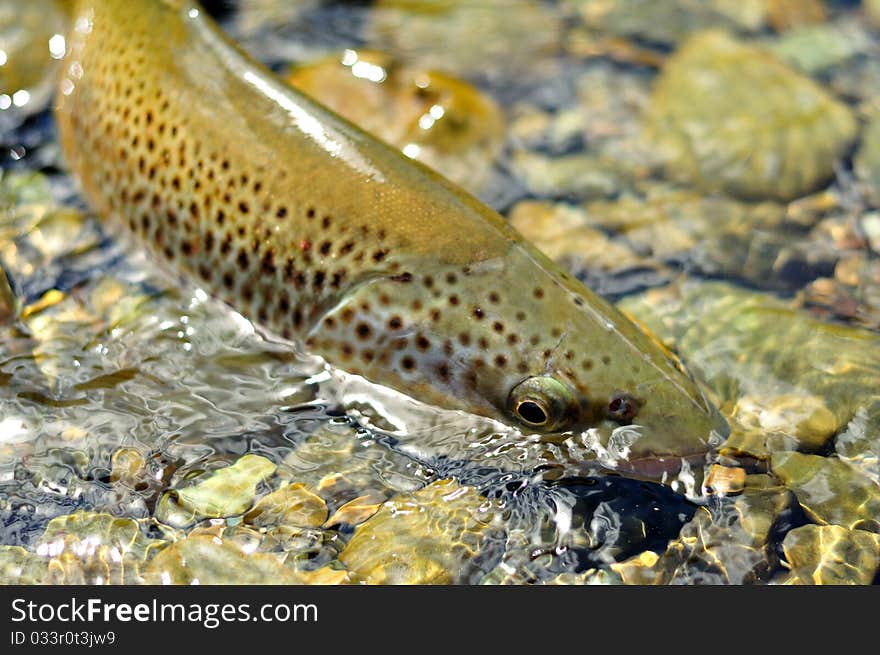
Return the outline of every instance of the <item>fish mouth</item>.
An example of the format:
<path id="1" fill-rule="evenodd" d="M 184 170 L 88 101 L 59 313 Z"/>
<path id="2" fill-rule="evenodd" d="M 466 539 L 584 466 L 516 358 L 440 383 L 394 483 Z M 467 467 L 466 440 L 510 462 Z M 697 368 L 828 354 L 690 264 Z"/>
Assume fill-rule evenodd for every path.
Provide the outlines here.
<path id="1" fill-rule="evenodd" d="M 720 414 L 698 430 L 678 431 L 676 422 L 661 423 L 659 427 L 649 424 L 632 423 L 621 425 L 609 420 L 583 430 L 552 434 L 535 435 L 534 439 L 547 446 L 554 455 L 565 460 L 558 462 L 567 470 L 577 470 L 582 466 L 591 471 L 597 465 L 606 470 L 631 477 L 657 481 L 678 475 L 685 467 L 702 464 L 711 459 L 725 439 L 730 430 Z"/>
<path id="2" fill-rule="evenodd" d="M 629 477 L 653 481 L 663 481 L 677 476 L 687 469 L 704 465 L 710 453 L 695 453 L 687 455 L 647 457 L 621 461 L 613 470 Z"/>

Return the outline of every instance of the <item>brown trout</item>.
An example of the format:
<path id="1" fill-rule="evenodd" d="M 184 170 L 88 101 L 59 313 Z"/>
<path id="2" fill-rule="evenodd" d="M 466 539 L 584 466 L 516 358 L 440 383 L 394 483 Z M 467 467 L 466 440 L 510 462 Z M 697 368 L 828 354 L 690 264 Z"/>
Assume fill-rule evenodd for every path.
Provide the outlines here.
<path id="1" fill-rule="evenodd" d="M 600 428 L 607 436 L 616 426 L 632 425 L 641 435 L 629 450 L 632 459 L 705 452 L 711 433 L 726 434 L 727 425 L 678 362 L 648 335 L 522 238 L 500 215 L 442 177 L 406 157 L 289 86 L 239 49 L 197 4 L 183 0 L 77 0 L 57 97 L 57 122 L 66 159 L 95 211 L 126 226 L 154 256 L 222 299 L 263 328 L 323 358 L 328 364 L 429 404 L 494 419 L 532 435 Z"/>

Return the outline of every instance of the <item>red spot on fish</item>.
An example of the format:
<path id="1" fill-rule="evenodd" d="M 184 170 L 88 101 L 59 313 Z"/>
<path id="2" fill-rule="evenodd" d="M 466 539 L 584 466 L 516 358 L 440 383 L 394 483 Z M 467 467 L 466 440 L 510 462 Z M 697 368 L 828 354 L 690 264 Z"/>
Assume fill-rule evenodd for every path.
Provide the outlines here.
<path id="1" fill-rule="evenodd" d="M 311 243 L 308 239 L 303 239 L 300 243 L 300 249 L 305 252 L 305 251 L 309 251 L 311 247 Z"/>

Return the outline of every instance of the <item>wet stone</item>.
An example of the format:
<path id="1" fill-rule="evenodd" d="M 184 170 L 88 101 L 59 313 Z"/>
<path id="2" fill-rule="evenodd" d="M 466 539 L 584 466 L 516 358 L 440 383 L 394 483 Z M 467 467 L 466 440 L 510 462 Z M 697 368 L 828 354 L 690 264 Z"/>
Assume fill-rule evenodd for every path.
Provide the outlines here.
<path id="1" fill-rule="evenodd" d="M 659 558 L 659 554 L 653 551 L 648 550 L 616 563 L 611 564 L 611 569 L 620 576 L 624 584 L 631 585 L 647 585 L 660 584 L 661 573 L 656 568 Z"/>
<path id="2" fill-rule="evenodd" d="M 572 205 L 530 201 L 522 201 L 513 207 L 509 214 L 510 223 L 548 256 L 576 273 L 583 270 L 618 271 L 643 265 L 644 261 L 627 247 L 612 240 L 600 230 L 588 224 L 587 216 L 583 210 Z"/>
<path id="3" fill-rule="evenodd" d="M 771 295 L 752 292 L 726 283 L 713 282 L 688 284 L 627 299 L 620 306 L 644 322 L 651 330 L 683 356 L 691 371 L 711 389 L 725 413 L 732 415 L 734 406 L 744 397 L 753 398 L 752 417 L 775 405 L 766 417 L 777 414 L 792 423 L 784 433 L 805 438 L 806 449 L 819 447 L 829 435 L 843 429 L 861 408 L 868 412 L 870 421 L 876 421 L 876 383 L 880 370 L 880 335 L 869 330 L 819 321 Z M 797 396 L 820 398 L 797 408 Z M 765 438 L 751 441 L 766 454 Z M 803 413 L 811 403 L 814 410 Z M 769 404 L 765 399 L 778 399 Z M 828 412 L 835 418 L 832 424 Z"/>
<path id="4" fill-rule="evenodd" d="M 654 171 L 656 158 L 640 137 L 643 112 L 649 101 L 651 77 L 646 71 L 613 65 L 600 58 L 588 63 L 585 71 L 565 77 L 557 82 L 565 90 L 557 92 L 566 96 L 565 103 L 554 111 L 548 111 L 539 97 L 529 96 L 518 101 L 510 110 L 512 117 L 509 132 L 515 153 L 522 149 L 525 155 L 550 155 L 557 157 L 589 154 L 596 158 L 621 184 L 643 179 Z M 538 159 L 523 157 L 524 163 L 537 168 Z M 578 158 L 569 160 L 576 164 Z"/>
<path id="5" fill-rule="evenodd" d="M 4 171 L 0 178 L 0 208 L 3 212 L 0 216 L 0 235 L 11 238 L 17 235 L 21 229 L 23 211 L 19 212 L 17 208 L 33 206 L 44 208 L 53 204 L 52 193 L 48 178 L 41 173 L 29 171 Z"/>
<path id="6" fill-rule="evenodd" d="M 722 235 L 748 235 L 777 229 L 785 218 L 784 207 L 777 202 L 745 203 L 719 196 L 706 196 L 664 184 L 646 183 L 639 185 L 638 192 L 622 194 L 618 199 L 588 202 L 585 207 L 589 223 L 624 237 L 637 253 L 661 260 L 675 260 L 692 256 L 692 251 L 708 239 L 720 239 Z M 705 250 L 712 261 L 717 262 L 727 255 L 724 250 Z"/>
<path id="7" fill-rule="evenodd" d="M 36 554 L 46 559 L 50 580 L 56 584 L 133 584 L 142 582 L 141 573 L 142 566 L 152 553 L 164 545 L 164 541 L 146 536 L 141 524 L 129 518 L 119 518 L 108 514 L 88 512 L 76 512 L 71 514 L 57 517 L 51 521 L 35 547 Z"/>
<path id="8" fill-rule="evenodd" d="M 832 273 L 840 255 L 838 251 L 829 244 L 810 239 L 799 230 L 783 229 L 778 231 L 757 229 L 749 231 L 739 228 L 735 228 L 710 235 L 696 246 L 691 255 L 695 270 L 707 276 L 741 279 L 760 289 L 788 292 L 799 289 L 810 280 Z"/>
<path id="9" fill-rule="evenodd" d="M 859 224 L 860 228 L 868 242 L 869 248 L 875 252 L 880 253 L 880 212 L 867 212 L 860 217 Z"/>
<path id="10" fill-rule="evenodd" d="M 773 474 L 780 478 L 787 488 L 793 491 L 807 514 L 817 523 L 837 525 L 850 529 L 860 529 L 880 533 L 880 487 L 871 479 L 862 475 L 847 463 L 832 457 L 823 457 L 792 452 L 778 452 L 771 455 L 770 466 Z"/>
<path id="11" fill-rule="evenodd" d="M 845 430 L 836 436 L 834 444 L 838 457 L 852 466 L 880 486 L 880 409 L 878 400 L 870 408 L 859 408 Z"/>
<path id="12" fill-rule="evenodd" d="M 798 69 L 810 75 L 818 74 L 830 68 L 843 64 L 859 54 L 866 52 L 871 45 L 871 39 L 860 22 L 851 22 L 802 26 L 787 31 L 780 39 L 768 45 L 775 54 Z"/>
<path id="13" fill-rule="evenodd" d="M 6 585 L 45 584 L 50 583 L 48 572 L 48 560 L 33 553 L 19 546 L 0 545 L 0 584 Z"/>
<path id="14" fill-rule="evenodd" d="M 766 0 L 767 18 L 770 25 L 778 32 L 783 32 L 794 27 L 822 22 L 828 17 L 823 0 Z"/>
<path id="15" fill-rule="evenodd" d="M 390 50 L 407 62 L 414 62 L 421 66 L 463 75 L 507 79 L 521 82 L 523 77 L 538 75 L 538 71 L 546 72 L 551 59 L 561 48 L 562 19 L 558 12 L 549 11 L 545 6 L 521 0 L 486 0 L 477 3 L 466 0 L 449 0 L 439 3 L 429 0 L 381 0 L 375 4 L 367 32 L 369 43 L 377 49 Z M 517 48 L 510 49 L 510 43 L 518 44 Z"/>
<path id="16" fill-rule="evenodd" d="M 328 514 L 327 506 L 321 497 L 309 490 L 304 484 L 294 483 L 285 486 L 261 498 L 250 511 L 245 514 L 243 519 L 245 523 L 258 527 L 292 526 L 297 527 L 319 527 L 326 521 Z"/>
<path id="17" fill-rule="evenodd" d="M 703 490 L 705 494 L 732 496 L 742 492 L 746 481 L 746 473 L 745 469 L 738 467 L 730 467 L 717 464 L 713 464 L 710 468 L 703 483 Z"/>
<path id="18" fill-rule="evenodd" d="M 534 577 L 517 570 L 513 570 L 506 564 L 502 564 L 491 571 L 479 582 L 483 585 L 517 585 L 536 584 L 544 586 L 560 585 L 575 586 L 593 585 L 608 586 L 624 584 L 622 577 L 614 571 L 607 569 L 590 569 L 581 573 L 563 572 L 546 579 L 535 579 Z"/>
<path id="19" fill-rule="evenodd" d="M 348 49 L 342 55 L 295 68 L 287 76 L 288 82 L 382 140 L 395 146 L 409 157 L 422 162 L 478 195 L 487 184 L 504 139 L 505 118 L 499 106 L 487 95 L 471 84 L 446 73 L 405 65 L 380 52 Z"/>
<path id="20" fill-rule="evenodd" d="M 325 566 L 318 569 L 306 571 L 299 571 L 298 574 L 304 584 L 313 585 L 332 585 L 355 584 L 357 583 L 356 577 L 350 572 L 343 569 L 334 568 L 331 566 Z"/>
<path id="21" fill-rule="evenodd" d="M 242 0 L 234 13 L 236 32 L 246 38 L 263 31 L 267 28 L 275 30 L 296 22 L 300 14 L 318 5 L 321 0 L 298 0 L 292 3 L 273 0 Z"/>
<path id="22" fill-rule="evenodd" d="M 137 450 L 133 448 L 121 448 L 113 453 L 111 460 L 110 482 L 121 482 L 133 486 L 139 482 L 143 476 L 146 463 L 142 454 Z"/>
<path id="23" fill-rule="evenodd" d="M 767 9 L 764 0 L 667 0 L 660 2 L 652 0 L 569 0 L 569 4 L 577 9 L 585 24 L 600 33 L 608 32 L 629 37 L 638 37 L 647 41 L 665 44 L 674 44 L 685 38 L 693 32 L 710 27 L 722 27 L 749 32 L 759 29 L 765 22 Z"/>
<path id="24" fill-rule="evenodd" d="M 71 514 L 57 517 L 50 522 L 36 547 L 37 552 L 58 552 L 62 549 L 76 550 L 80 544 L 101 544 L 117 548 L 120 554 L 129 554 L 140 559 L 145 559 L 149 550 L 158 546 L 162 542 L 146 536 L 138 522 L 128 518 L 120 518 L 108 514 L 88 512 L 76 512 Z"/>
<path id="25" fill-rule="evenodd" d="M 741 198 L 790 200 L 815 190 L 832 178 L 835 162 L 846 152 L 857 133 L 857 124 L 850 110 L 810 79 L 799 74 L 767 50 L 738 41 L 722 31 L 709 31 L 692 36 L 668 61 L 657 80 L 647 117 L 646 136 L 661 151 L 668 176 L 694 185 L 706 192 L 721 190 Z M 798 97 L 798 103 L 789 102 L 792 97 Z"/>
<path id="26" fill-rule="evenodd" d="M 646 571 L 638 571 L 638 567 L 632 567 L 631 579 L 652 580 L 656 584 L 750 584 L 766 581 L 778 563 L 772 543 L 775 534 L 786 520 L 794 500 L 791 493 L 778 490 L 748 489 L 734 499 L 722 499 L 699 510 L 692 521 L 683 527 L 680 534 Z"/>
<path id="27" fill-rule="evenodd" d="M 250 552 L 234 541 L 210 534 L 193 534 L 165 548 L 150 560 L 143 572 L 145 584 L 260 584 L 267 585 L 302 584 L 302 578 L 292 569 L 284 565 L 284 556 L 270 553 Z"/>
<path id="28" fill-rule="evenodd" d="M 520 151 L 515 154 L 511 162 L 511 166 L 515 174 L 529 192 L 538 196 L 560 199 L 565 198 L 580 200 L 589 200 L 609 197 L 619 190 L 622 184 L 621 178 L 614 171 L 607 161 L 603 161 L 589 154 L 575 154 L 558 157 L 548 157 L 538 153 Z"/>
<path id="29" fill-rule="evenodd" d="M 278 476 L 283 479 L 301 483 L 316 491 L 325 501 L 330 511 L 334 512 L 344 504 L 364 495 L 374 495 L 385 499 L 399 492 L 408 492 L 417 490 L 432 479 L 433 472 L 426 467 L 414 466 L 412 460 L 371 440 L 360 440 L 356 431 L 346 423 L 324 425 L 306 438 L 300 446 L 289 454 L 279 468 Z"/>
<path id="30" fill-rule="evenodd" d="M 81 494 L 75 496 L 69 495 L 64 488 L 59 490 L 50 483 L 42 484 L 34 473 L 19 466 L 15 470 L 11 479 L 0 484 L 0 540 L 3 544 L 25 547 L 32 551 L 49 522 L 56 517 L 70 514 L 84 507 Z"/>
<path id="31" fill-rule="evenodd" d="M 565 36 L 565 46 L 566 52 L 577 57 L 598 58 L 605 58 L 616 63 L 649 68 L 659 68 L 665 59 L 664 53 L 649 44 L 645 45 L 621 36 L 598 33 L 585 26 L 576 26 L 567 32 Z"/>
<path id="32" fill-rule="evenodd" d="M 745 454 L 765 460 L 773 452 L 781 450 L 795 450 L 809 452 L 822 451 L 834 436 L 839 427 L 839 420 L 828 408 L 822 398 L 805 394 L 792 393 L 775 396 L 742 396 L 737 402 L 730 416 L 732 434 L 720 448 L 722 454 Z"/>
<path id="33" fill-rule="evenodd" d="M 880 27 L 880 0 L 863 0 L 863 4 L 865 13 L 870 22 L 876 27 Z"/>
<path id="34" fill-rule="evenodd" d="M 512 481 L 507 484 L 509 494 L 497 497 L 508 509 L 507 532 L 501 561 L 483 582 L 502 580 L 506 583 L 542 583 L 558 580 L 560 576 L 578 576 L 590 571 L 619 571 L 614 565 L 646 549 L 661 553 L 699 509 L 696 505 L 666 485 L 614 476 L 564 477 L 551 481 Z"/>
<path id="35" fill-rule="evenodd" d="M 367 584 L 450 584 L 471 582 L 480 572 L 480 548 L 493 532 L 497 511 L 492 504 L 469 487 L 464 487 L 451 480 L 441 480 L 411 494 L 401 494 L 390 500 L 370 519 L 358 526 L 339 558 L 348 568 Z"/>
<path id="36" fill-rule="evenodd" d="M 386 498 L 374 492 L 356 498 L 340 506 L 324 524 L 325 527 L 341 524 L 357 525 L 367 520 L 380 510 Z"/>
<path id="37" fill-rule="evenodd" d="M 854 160 L 854 168 L 862 191 L 874 206 L 880 205 L 880 111 L 871 118 L 864 129 L 859 148 Z"/>
<path id="38" fill-rule="evenodd" d="M 192 486 L 170 491 L 163 496 L 158 505 L 156 512 L 156 519 L 179 528 L 204 518 L 215 518 L 235 516 L 243 513 L 253 504 L 257 493 L 257 486 L 275 472 L 276 465 L 262 456 L 249 454 L 242 457 L 234 464 L 214 471 Z"/>
<path id="39" fill-rule="evenodd" d="M 0 131 L 18 125 L 24 118 L 45 108 L 53 91 L 54 73 L 59 64 L 58 59 L 64 55 L 65 45 L 63 35 L 66 30 L 66 20 L 59 2 L 55 0 L 30 0 L 25 3 L 14 0 L 3 0 L 0 4 L 0 50 L 3 54 L 0 69 Z"/>
<path id="40" fill-rule="evenodd" d="M 806 525 L 792 530 L 786 535 L 782 545 L 785 559 L 792 571 L 781 579 L 781 584 L 836 585 L 846 584 L 865 585 L 872 584 L 880 567 L 880 536 L 860 530 L 851 530 L 835 525 Z"/>
<path id="41" fill-rule="evenodd" d="M 542 585 L 577 585 L 581 586 L 586 585 L 611 586 L 619 585 L 623 583 L 621 577 L 613 571 L 606 569 L 591 569 L 582 573 L 562 573 L 555 577 L 541 582 Z"/>
<path id="42" fill-rule="evenodd" d="M 880 262 L 861 251 L 840 260 L 835 268 L 833 277 L 824 277 L 816 280 L 807 286 L 803 292 L 804 305 L 817 314 L 849 322 L 876 330 L 880 327 Z"/>

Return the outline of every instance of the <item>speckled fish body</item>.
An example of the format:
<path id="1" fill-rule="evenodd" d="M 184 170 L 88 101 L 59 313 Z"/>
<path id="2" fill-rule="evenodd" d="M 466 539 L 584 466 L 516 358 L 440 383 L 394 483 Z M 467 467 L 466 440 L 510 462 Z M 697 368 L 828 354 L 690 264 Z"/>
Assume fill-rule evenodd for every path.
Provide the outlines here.
<path id="1" fill-rule="evenodd" d="M 631 448 L 634 457 L 702 452 L 711 432 L 726 432 L 726 424 L 684 371 L 655 341 L 528 243 L 501 216 L 449 182 L 362 131 L 285 84 L 237 48 L 196 4 L 171 0 L 79 0 L 58 91 L 57 116 L 65 156 L 95 210 L 127 226 L 158 259 L 180 271 L 260 325 L 324 358 L 329 364 L 438 407 L 463 410 L 533 432 L 557 432 L 633 422 L 644 436 Z"/>

